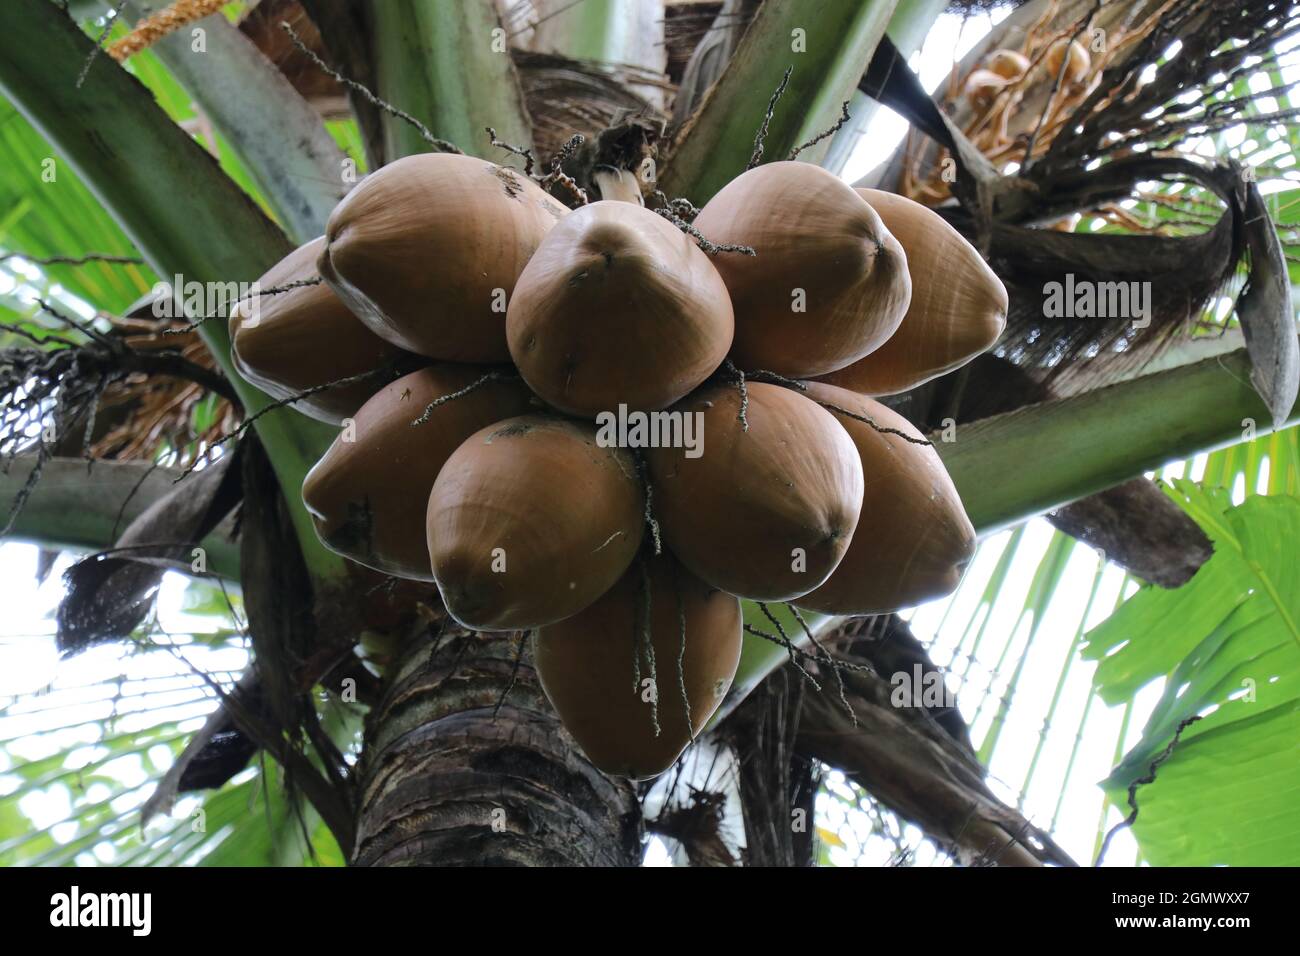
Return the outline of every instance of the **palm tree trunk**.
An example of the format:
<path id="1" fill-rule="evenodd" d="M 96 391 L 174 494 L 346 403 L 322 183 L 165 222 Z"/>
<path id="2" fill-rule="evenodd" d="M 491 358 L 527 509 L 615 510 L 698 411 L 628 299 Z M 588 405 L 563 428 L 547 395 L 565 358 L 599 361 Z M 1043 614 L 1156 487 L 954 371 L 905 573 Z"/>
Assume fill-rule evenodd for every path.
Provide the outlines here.
<path id="1" fill-rule="evenodd" d="M 604 776 L 590 764 L 561 727 L 537 683 L 527 648 L 516 669 L 518 634 L 474 634 L 456 630 L 431 641 L 416 642 L 392 668 L 385 692 L 368 719 L 360 773 L 356 846 L 352 862 L 357 865 L 637 865 L 641 856 L 641 814 L 629 783 Z M 493 713 L 508 688 L 507 700 Z"/>

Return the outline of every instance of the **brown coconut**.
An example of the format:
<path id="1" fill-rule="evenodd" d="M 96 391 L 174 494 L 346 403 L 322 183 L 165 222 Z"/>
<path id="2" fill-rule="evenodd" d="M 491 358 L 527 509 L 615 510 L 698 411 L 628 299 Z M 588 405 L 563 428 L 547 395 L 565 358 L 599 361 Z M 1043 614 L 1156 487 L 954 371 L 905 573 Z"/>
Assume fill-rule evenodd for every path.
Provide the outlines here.
<path id="1" fill-rule="evenodd" d="M 381 369 L 398 361 L 405 353 L 372 332 L 343 303 L 324 282 L 241 301 L 231 312 L 229 323 L 233 359 L 241 375 L 276 399 L 284 399 L 313 387 Z M 377 379 L 324 390 L 293 403 L 293 408 L 313 418 L 333 424 L 352 415 L 383 383 Z M 322 236 L 294 250 L 258 280 L 260 289 L 277 288 L 318 277 L 316 260 L 326 241 Z"/>
<path id="2" fill-rule="evenodd" d="M 1027 73 L 1030 67 L 1030 60 L 1019 52 L 1007 49 L 997 49 L 985 59 L 985 69 L 1009 81 L 1013 81 L 1021 78 Z"/>
<path id="3" fill-rule="evenodd" d="M 578 613 L 607 591 L 627 569 L 643 537 L 644 501 L 634 459 L 623 449 L 599 447 L 594 429 L 584 423 L 533 414 L 497 423 L 473 434 L 447 461 L 427 498 L 427 537 L 434 575 L 447 610 L 465 626 L 479 630 L 525 629 L 549 624 Z"/>
<path id="4" fill-rule="evenodd" d="M 723 362 L 733 338 L 733 314 L 727 288 L 707 257 L 691 239 L 662 217 L 638 205 L 619 201 L 599 201 L 574 211 L 552 229 L 522 273 L 508 307 L 507 334 L 512 357 L 530 387 L 546 401 L 562 411 L 590 417 L 625 403 L 633 410 L 659 410 L 673 403 L 702 383 Z"/>
<path id="5" fill-rule="evenodd" d="M 1091 58 L 1086 48 L 1079 41 L 1062 38 L 1053 42 L 1049 48 L 1044 59 L 1044 65 L 1049 79 L 1054 82 L 1061 73 L 1064 62 L 1064 82 L 1071 85 L 1082 85 L 1086 80 L 1091 70 Z"/>
<path id="6" fill-rule="evenodd" d="M 904 391 L 958 368 L 993 346 L 1004 329 L 1009 300 L 1004 285 L 972 245 L 934 211 L 905 197 L 872 189 L 860 188 L 856 191 L 869 202 L 905 249 L 914 283 L 911 303 L 899 328 L 881 348 L 848 367 L 824 376 L 822 380 L 871 395 L 887 395 Z"/>
<path id="7" fill-rule="evenodd" d="M 303 498 L 321 539 L 331 549 L 361 564 L 400 577 L 428 581 L 433 579 L 423 524 L 429 493 L 442 466 L 463 441 L 483 427 L 529 410 L 535 401 L 521 381 L 490 382 L 433 410 L 425 424 L 411 425 L 430 402 L 468 387 L 488 370 L 480 367 L 437 364 L 409 374 L 387 385 L 364 404 L 304 480 Z"/>
<path id="8" fill-rule="evenodd" d="M 667 544 L 687 568 L 710 584 L 741 597 L 757 600 L 788 600 L 810 592 L 831 574 L 847 549 L 857 523 L 862 501 L 863 475 L 859 457 L 849 436 L 832 415 L 798 393 L 773 384 L 749 383 L 746 432 L 738 420 L 742 399 L 734 386 L 707 386 L 674 407 L 674 411 L 700 415 L 701 453 L 692 459 L 684 448 L 648 449 L 653 507 Z"/>
<path id="9" fill-rule="evenodd" d="M 880 347 L 900 324 L 912 292 L 904 250 L 871 207 L 849 185 L 822 168 L 803 162 L 777 162 L 753 168 L 730 182 L 702 210 L 693 223 L 709 241 L 752 246 L 755 257 L 724 251 L 711 259 L 730 291 L 735 314 L 734 360 L 745 371 L 764 369 L 793 377 L 815 376 L 843 367 Z"/>
<path id="10" fill-rule="evenodd" d="M 519 275 L 547 232 L 568 210 L 522 174 L 479 158 L 452 154 L 420 154 L 399 159 L 362 180 L 336 207 L 328 222 L 325 247 L 319 258 L 320 273 L 349 307 L 381 337 L 409 351 L 439 359 L 469 362 L 496 362 L 509 360 L 505 334 L 506 307 Z"/>
<path id="11" fill-rule="evenodd" d="M 969 105 L 979 111 L 984 111 L 993 104 L 999 94 L 1006 88 L 1010 81 L 999 74 L 987 69 L 975 69 L 967 79 L 964 90 L 965 97 Z"/>
<path id="12" fill-rule="evenodd" d="M 977 546 L 975 532 L 950 477 L 933 447 L 912 443 L 897 435 L 883 434 L 862 421 L 832 410 L 856 447 L 866 479 L 860 520 L 845 556 L 826 582 L 797 601 L 800 606 L 831 614 L 878 614 L 912 606 L 953 592 Z M 904 418 L 882 404 L 848 390 L 820 383 L 808 383 L 808 396 L 874 421 L 879 427 L 900 430 L 917 441 L 925 438 Z"/>
<path id="13" fill-rule="evenodd" d="M 576 616 L 538 630 L 535 646 L 535 666 L 543 688 L 565 726 L 595 766 L 607 773 L 649 778 L 668 769 L 714 714 L 730 687 L 738 665 L 742 641 L 742 615 L 738 599 L 706 585 L 665 554 L 647 563 L 650 632 L 649 639 L 655 665 L 652 685 L 642 635 L 645 590 L 642 563 L 638 561 L 605 596 Z"/>

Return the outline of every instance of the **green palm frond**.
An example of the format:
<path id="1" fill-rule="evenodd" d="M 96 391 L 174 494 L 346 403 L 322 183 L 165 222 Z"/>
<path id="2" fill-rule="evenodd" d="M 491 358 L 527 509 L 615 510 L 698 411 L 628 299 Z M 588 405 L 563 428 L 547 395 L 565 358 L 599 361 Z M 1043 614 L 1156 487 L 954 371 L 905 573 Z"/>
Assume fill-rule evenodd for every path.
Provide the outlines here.
<path id="1" fill-rule="evenodd" d="M 1140 738 L 1104 783 L 1112 801 L 1126 806 L 1131 785 L 1144 783 L 1134 832 L 1146 856 L 1156 865 L 1295 865 L 1300 838 L 1300 814 L 1294 796 L 1300 789 L 1300 767 L 1294 759 L 1294 742 L 1300 729 L 1300 571 L 1291 548 L 1300 537 L 1300 497 L 1252 495 L 1235 507 L 1223 489 L 1207 491 L 1184 479 L 1173 486 L 1183 505 L 1215 542 L 1216 551 L 1190 582 L 1176 590 L 1146 587 L 1089 635 L 1084 657 L 1097 663 L 1095 680 L 1103 699 L 1112 704 L 1133 699 L 1139 689 L 1156 682 L 1163 688 Z M 1159 774 L 1151 781 L 1151 767 L 1159 765 Z"/>

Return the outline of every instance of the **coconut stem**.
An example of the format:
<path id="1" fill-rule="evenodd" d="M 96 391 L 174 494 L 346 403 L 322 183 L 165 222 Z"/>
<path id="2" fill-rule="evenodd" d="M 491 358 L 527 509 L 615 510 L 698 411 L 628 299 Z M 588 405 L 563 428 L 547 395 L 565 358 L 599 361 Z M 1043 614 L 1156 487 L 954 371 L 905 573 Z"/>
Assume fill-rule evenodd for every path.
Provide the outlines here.
<path id="1" fill-rule="evenodd" d="M 193 472 L 200 464 L 210 461 L 213 450 L 239 437 L 260 418 L 273 411 L 296 403 L 311 396 L 330 389 L 346 386 L 380 378 L 391 372 L 391 365 L 385 365 L 378 369 L 371 370 L 310 387 L 280 400 L 270 403 L 254 414 L 246 418 L 232 431 L 218 438 L 209 445 L 172 483 L 179 482 Z"/>
<path id="2" fill-rule="evenodd" d="M 684 198 L 669 199 L 661 190 L 655 190 L 651 195 L 660 201 L 661 205 L 652 211 L 667 219 L 685 233 L 695 239 L 698 247 L 708 255 L 715 255 L 722 252 L 734 252 L 753 257 L 757 253 L 752 247 L 731 243 L 718 244 L 711 241 L 700 232 L 685 216 L 693 218 L 701 211 Z"/>
<path id="3" fill-rule="evenodd" d="M 749 426 L 747 415 L 749 400 L 745 373 L 732 363 L 730 359 L 726 359 L 723 366 L 732 374 L 740 394 L 740 407 L 738 413 L 738 419 L 744 432 L 748 432 Z"/>
<path id="4" fill-rule="evenodd" d="M 530 148 L 516 146 L 498 139 L 495 129 L 489 126 L 485 128 L 490 140 L 490 144 L 494 147 L 500 148 L 524 158 L 525 162 L 524 174 L 530 178 L 534 178 L 535 159 Z"/>
<path id="5" fill-rule="evenodd" d="M 269 296 L 287 293 L 294 290 L 321 284 L 323 280 L 319 275 L 313 278 L 292 281 L 281 286 L 259 289 L 248 296 L 236 300 L 234 306 L 248 299 L 265 295 Z M 178 328 L 162 330 L 164 335 L 172 335 L 185 334 L 197 329 L 210 319 L 226 317 L 221 313 L 213 313 L 193 320 L 190 324 Z"/>
<path id="6" fill-rule="evenodd" d="M 793 149 L 788 158 L 791 161 L 795 160 L 800 153 L 839 131 L 850 119 L 849 109 L 850 101 L 846 100 L 842 104 L 841 118 L 833 126 Z"/>
<path id="7" fill-rule="evenodd" d="M 641 673 L 640 660 L 643 654 L 647 664 L 649 678 L 651 682 L 650 717 L 655 737 L 661 734 L 657 708 L 658 692 L 655 655 L 652 637 L 652 606 L 651 583 L 648 565 L 645 559 L 640 559 L 639 566 L 641 579 L 639 608 L 640 618 L 634 649 L 634 693 L 641 694 Z"/>
<path id="8" fill-rule="evenodd" d="M 685 604 L 681 591 L 679 578 L 676 565 L 674 562 L 671 566 L 671 574 L 678 614 L 680 637 L 677 665 L 678 686 L 683 704 L 687 731 L 693 743 L 695 739 L 695 732 L 684 672 L 684 661 L 686 650 L 686 617 Z"/>
<path id="9" fill-rule="evenodd" d="M 520 376 L 511 373 L 499 371 L 493 371 L 487 373 L 468 385 L 454 392 L 440 397 L 430 402 L 424 409 L 420 416 L 411 422 L 412 427 L 424 424 L 429 420 L 434 409 L 449 402 L 465 396 L 485 385 L 493 382 L 516 381 Z"/>
<path id="10" fill-rule="evenodd" d="M 869 665 L 857 664 L 834 658 L 822 661 L 798 647 L 790 640 L 784 629 L 763 604 L 756 602 L 780 632 L 780 637 L 748 623 L 742 624 L 745 632 L 761 638 L 784 648 L 790 656 L 791 663 L 820 691 L 820 686 L 800 663 L 801 660 L 813 663 L 826 663 L 834 668 L 871 674 L 876 673 Z"/>
<path id="11" fill-rule="evenodd" d="M 86 58 L 75 84 L 75 88 L 79 90 L 83 85 L 91 67 L 101 51 L 103 44 L 109 33 L 117 22 L 125 5 L 126 0 L 118 0 L 112 11 L 112 16 L 106 19 L 101 31 L 96 38 L 94 45 L 90 53 Z"/>
<path id="12" fill-rule="evenodd" d="M 583 134 L 574 134 L 553 159 L 550 172 L 538 180 L 540 186 L 549 192 L 557 184 L 563 187 L 573 201 L 579 206 L 588 204 L 589 200 L 586 193 L 571 176 L 563 172 L 562 166 L 585 141 Z"/>
<path id="13" fill-rule="evenodd" d="M 662 549 L 660 526 L 653 514 L 653 489 L 646 461 L 640 450 L 634 450 L 634 456 L 638 473 L 643 485 L 645 494 L 644 520 L 650 532 L 655 556 L 661 555 Z"/>
<path id="14" fill-rule="evenodd" d="M 833 403 L 819 400 L 816 403 L 829 410 L 866 424 L 878 433 L 893 435 L 901 438 L 910 443 L 924 446 L 933 447 L 933 443 L 925 439 L 915 438 L 902 430 L 881 426 L 868 416 L 858 414 L 843 408 Z"/>
<path id="15" fill-rule="evenodd" d="M 770 122 L 773 117 L 776 104 L 786 89 L 793 67 L 788 66 L 780 83 L 770 99 L 763 121 L 755 136 L 754 147 L 750 160 L 746 167 L 747 171 L 756 167 L 761 163 L 765 148 L 764 144 Z"/>
<path id="16" fill-rule="evenodd" d="M 786 602 L 786 606 L 795 618 L 812 644 L 820 653 L 823 659 L 832 669 L 836 682 L 840 700 L 851 719 L 854 727 L 858 727 L 858 720 L 855 711 L 847 697 L 841 669 L 838 662 L 820 642 L 811 629 L 797 607 L 793 604 Z"/>
<path id="17" fill-rule="evenodd" d="M 542 176 L 535 176 L 535 159 L 531 149 L 516 146 L 498 139 L 494 127 L 485 127 L 490 139 L 491 145 L 508 151 L 525 159 L 524 174 L 548 192 L 557 184 L 563 187 L 573 201 L 573 205 L 580 206 L 588 204 L 589 199 L 586 193 L 573 178 L 563 172 L 562 166 L 585 141 L 583 134 L 574 134 L 552 159 L 550 171 Z"/>
<path id="18" fill-rule="evenodd" d="M 814 399 L 817 404 L 829 410 L 865 424 L 879 433 L 897 436 L 910 443 L 929 447 L 933 447 L 933 443 L 927 439 L 917 438 L 901 430 L 879 425 L 869 416 L 858 414 L 831 402 Z M 748 378 L 753 381 L 761 381 L 784 386 L 803 393 L 807 393 L 807 384 L 788 378 L 767 370 L 758 370 L 748 374 Z M 734 368 L 729 359 L 725 364 L 730 368 Z M 745 376 L 737 371 L 737 375 Z"/>
<path id="19" fill-rule="evenodd" d="M 328 65 L 304 43 L 289 23 L 281 21 L 280 27 L 288 34 L 296 48 L 310 59 L 317 68 L 341 84 L 363 96 L 371 105 L 407 123 L 417 130 L 423 140 L 437 151 L 447 153 L 463 154 L 462 150 L 451 142 L 434 137 L 430 130 L 415 117 L 380 98 L 364 85 L 343 75 Z"/>
<path id="20" fill-rule="evenodd" d="M 762 612 L 776 629 L 779 635 L 777 642 L 786 648 L 791 662 L 817 691 L 821 692 L 821 686 L 803 666 L 799 661 L 799 657 L 806 657 L 810 660 L 814 660 L 811 656 L 797 648 L 790 639 L 781 623 L 771 611 L 767 604 L 763 602 L 755 602 Z"/>
<path id="21" fill-rule="evenodd" d="M 752 381 L 766 382 L 772 384 L 776 384 L 802 392 L 807 392 L 807 387 L 805 383 L 782 376 L 777 373 L 766 370 L 757 370 L 749 372 L 747 377 Z"/>

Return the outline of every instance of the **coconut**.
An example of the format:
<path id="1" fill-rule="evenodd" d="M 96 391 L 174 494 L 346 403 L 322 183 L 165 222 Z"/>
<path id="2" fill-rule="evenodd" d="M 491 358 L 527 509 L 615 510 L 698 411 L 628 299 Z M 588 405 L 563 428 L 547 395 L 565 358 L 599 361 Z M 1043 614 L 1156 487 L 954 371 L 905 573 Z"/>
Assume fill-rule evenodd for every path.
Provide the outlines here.
<path id="1" fill-rule="evenodd" d="M 747 386 L 746 432 L 738 420 L 742 400 L 737 387 L 707 386 L 674 407 L 674 411 L 699 416 L 696 432 L 705 438 L 698 451 L 682 448 L 648 448 L 654 510 L 668 545 L 686 567 L 711 585 L 739 596 L 757 600 L 787 600 L 810 592 L 830 575 L 847 549 L 859 517 L 864 475 L 853 442 L 832 415 L 796 392 L 771 384 L 751 383 Z"/>
<path id="2" fill-rule="evenodd" d="M 797 601 L 803 607 L 831 614 L 878 614 L 909 607 L 953 592 L 975 550 L 976 536 L 957 491 L 934 448 L 879 431 L 865 423 L 832 410 L 856 447 L 867 480 L 857 530 L 840 564 L 825 583 Z M 916 441 L 924 437 L 904 418 L 882 404 L 845 389 L 819 383 L 808 383 L 808 397 L 873 420 L 879 427 L 900 430 Z"/>
<path id="3" fill-rule="evenodd" d="M 990 70 L 984 69 L 975 69 L 967 79 L 964 90 L 965 97 L 969 105 L 977 110 L 982 111 L 987 109 L 1007 86 L 1010 81 L 1001 75 Z"/>
<path id="4" fill-rule="evenodd" d="M 987 70 L 1007 80 L 1012 81 L 1019 79 L 1027 73 L 1030 67 L 1030 60 L 1019 52 L 1007 49 L 999 49 L 990 54 L 985 61 L 985 66 Z"/>
<path id="5" fill-rule="evenodd" d="M 764 369 L 792 377 L 815 376 L 843 367 L 881 346 L 900 324 L 912 293 L 904 250 L 868 203 L 836 176 L 819 167 L 803 162 L 776 162 L 751 169 L 730 182 L 701 211 L 693 223 L 709 241 L 751 246 L 756 257 L 724 251 L 711 259 L 730 291 L 735 313 L 734 360 L 745 370 Z"/>
<path id="6" fill-rule="evenodd" d="M 1080 85 L 1085 82 L 1091 69 L 1091 59 L 1086 48 L 1079 41 L 1060 38 L 1049 47 L 1045 57 L 1045 65 L 1048 78 L 1054 82 L 1057 77 L 1061 75 L 1062 64 L 1068 54 L 1068 63 L 1065 67 L 1064 82 L 1071 85 Z"/>
<path id="7" fill-rule="evenodd" d="M 637 562 L 606 595 L 580 614 L 537 631 L 534 660 L 541 685 L 565 726 L 594 765 L 606 773 L 648 778 L 667 770 L 712 717 L 730 687 L 738 665 L 742 641 L 742 618 L 739 600 L 704 584 L 666 554 L 645 563 Z M 644 641 L 645 597 L 649 597 L 649 642 Z M 647 646 L 653 649 L 654 677 L 651 681 Z"/>
<path id="8" fill-rule="evenodd" d="M 722 363 L 732 342 L 733 316 L 727 288 L 709 260 L 691 239 L 658 214 L 624 201 L 600 201 L 574 211 L 552 229 L 520 276 L 508 308 L 507 333 L 511 355 L 530 387 L 547 402 L 563 411 L 590 417 L 624 403 L 632 410 L 659 410 L 680 399 L 704 381 Z"/>
<path id="9" fill-rule="evenodd" d="M 869 201 L 906 252 L 914 282 L 913 295 L 905 317 L 897 331 L 880 349 L 843 369 L 825 376 L 823 380 L 870 395 L 884 395 L 902 392 L 960 367 L 993 345 L 1004 328 L 1008 306 L 1007 290 L 976 249 L 934 211 L 905 197 L 872 189 L 859 188 L 857 192 Z"/>
<path id="10" fill-rule="evenodd" d="M 606 592 L 627 569 L 641 541 L 644 528 L 644 501 L 634 459 L 623 449 L 599 447 L 594 429 L 585 424 L 539 414 L 513 418 L 480 430 L 464 442 L 445 464 L 427 499 L 427 535 L 434 576 L 448 611 L 463 625 L 480 631 L 540 627 L 576 614 Z"/>
<path id="11" fill-rule="evenodd" d="M 549 229 L 568 211 L 522 174 L 484 160 L 453 154 L 420 154 L 399 159 L 365 178 L 337 205 L 328 222 L 325 247 L 319 258 L 320 273 L 349 307 L 381 337 L 409 351 L 439 359 L 469 362 L 497 362 L 509 359 L 505 333 L 506 305 L 519 275 Z"/>
<path id="12" fill-rule="evenodd" d="M 397 362 L 404 352 L 367 329 L 324 282 L 239 302 L 231 312 L 229 322 L 233 360 L 242 376 L 276 399 L 286 399 L 312 387 L 377 370 Z M 324 390 L 293 403 L 294 409 L 332 425 L 353 414 L 383 384 L 376 379 Z M 278 288 L 317 277 L 316 260 L 326 241 L 322 236 L 294 250 L 258 280 L 260 289 Z"/>
<path id="13" fill-rule="evenodd" d="M 304 480 L 302 496 L 322 541 L 331 549 L 361 564 L 400 577 L 429 581 L 432 575 L 424 530 L 425 505 L 441 467 L 465 439 L 483 427 L 529 410 L 535 400 L 520 381 L 489 382 L 432 410 L 426 423 L 411 425 L 430 402 L 468 387 L 487 371 L 483 368 L 437 363 L 388 384 L 365 403 Z"/>

